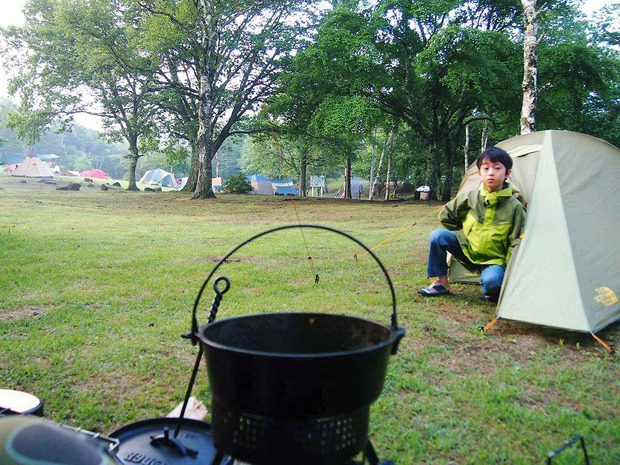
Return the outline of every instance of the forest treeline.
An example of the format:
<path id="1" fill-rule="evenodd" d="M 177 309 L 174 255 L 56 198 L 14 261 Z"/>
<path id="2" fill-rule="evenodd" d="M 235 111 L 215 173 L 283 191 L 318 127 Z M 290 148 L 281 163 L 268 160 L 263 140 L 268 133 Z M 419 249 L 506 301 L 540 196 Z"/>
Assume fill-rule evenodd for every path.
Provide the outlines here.
<path id="1" fill-rule="evenodd" d="M 524 16 L 521 4 L 512 0 L 434 1 L 408 0 L 252 0 L 27 0 L 24 26 L 0 29 L 3 64 L 11 75 L 10 88 L 20 99 L 20 106 L 7 112 L 6 122 L 26 143 L 33 143 L 52 127 L 62 132 L 78 113 L 95 114 L 104 120 L 103 132 L 108 141 L 122 141 L 127 148 L 123 155 L 130 189 L 136 188 L 136 167 L 145 154 L 162 154 L 168 166 L 185 166 L 189 177 L 186 187 L 197 198 L 212 197 L 211 178 L 226 166 L 224 153 L 234 153 L 234 170 L 297 178 L 303 193 L 310 175 L 339 172 L 375 179 L 377 191 L 390 181 L 429 185 L 442 199 L 448 199 L 465 168 L 485 146 L 518 134 L 523 93 Z M 551 0 L 537 3 L 538 46 L 535 130 L 560 129 L 587 133 L 620 146 L 620 42 L 617 19 L 620 3 L 611 3 L 590 20 L 580 13 L 581 0 Z"/>

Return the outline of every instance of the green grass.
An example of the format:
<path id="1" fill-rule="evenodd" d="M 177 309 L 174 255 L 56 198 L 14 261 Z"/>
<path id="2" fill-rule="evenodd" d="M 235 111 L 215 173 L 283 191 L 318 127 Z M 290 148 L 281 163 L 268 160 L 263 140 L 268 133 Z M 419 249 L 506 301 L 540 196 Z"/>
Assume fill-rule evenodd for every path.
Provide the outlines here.
<path id="1" fill-rule="evenodd" d="M 375 251 L 390 273 L 396 288 L 399 324 L 408 330 L 397 355 L 391 358 L 384 393 L 372 406 L 370 434 L 379 455 L 400 464 L 542 464 L 548 452 L 578 434 L 584 436 L 593 464 L 620 464 L 620 363 L 588 335 L 503 321 L 484 336 L 476 329 L 494 318 L 494 307 L 480 299 L 477 286 L 455 285 L 456 295 L 425 301 L 415 293 L 424 284 L 428 234 L 435 228 L 438 203 L 345 201 L 322 198 L 292 200 L 272 197 L 220 195 L 216 200 L 192 201 L 188 194 L 87 190 L 64 192 L 29 181 L 25 184 L 0 176 L 0 293 L 0 387 L 27 391 L 43 399 L 46 416 L 61 423 L 105 433 L 137 420 L 167 415 L 183 398 L 197 350 L 179 335 L 190 329 L 192 307 L 200 286 L 222 256 L 249 237 L 270 228 L 299 221 L 333 227 L 348 232 Z M 389 289 L 374 260 L 354 243 L 334 233 L 305 229 L 304 238 L 297 229 L 270 234 L 243 247 L 217 271 L 230 277 L 234 285 L 224 299 L 217 318 L 252 313 L 305 310 L 357 315 L 387 324 L 390 311 Z M 210 396 L 206 371 L 202 367 L 193 393 L 208 404 Z M 199 321 L 205 324 L 213 292 L 209 287 L 200 302 Z M 600 334 L 610 343 L 620 339 L 618 322 Z"/>

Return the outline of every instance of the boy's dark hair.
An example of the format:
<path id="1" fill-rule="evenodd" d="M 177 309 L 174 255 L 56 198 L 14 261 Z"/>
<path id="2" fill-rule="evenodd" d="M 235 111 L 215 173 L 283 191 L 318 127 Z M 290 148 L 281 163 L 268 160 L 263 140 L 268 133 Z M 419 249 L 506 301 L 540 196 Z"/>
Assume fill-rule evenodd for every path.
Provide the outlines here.
<path id="1" fill-rule="evenodd" d="M 493 163 L 498 162 L 505 166 L 506 170 L 511 170 L 513 163 L 513 161 L 509 154 L 504 150 L 498 147 L 493 146 L 486 149 L 478 158 L 476 163 L 479 170 L 484 160 L 487 159 Z"/>

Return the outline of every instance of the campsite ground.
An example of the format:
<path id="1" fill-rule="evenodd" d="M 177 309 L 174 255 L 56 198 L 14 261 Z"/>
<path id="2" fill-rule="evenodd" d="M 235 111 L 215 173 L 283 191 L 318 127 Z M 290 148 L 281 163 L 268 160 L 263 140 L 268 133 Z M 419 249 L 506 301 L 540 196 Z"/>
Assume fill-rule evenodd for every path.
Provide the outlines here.
<path id="1" fill-rule="evenodd" d="M 589 335 L 501 320 L 486 336 L 477 329 L 494 317 L 494 307 L 480 298 L 477 286 L 457 285 L 453 296 L 424 301 L 415 291 L 424 284 L 428 233 L 435 227 L 439 203 L 410 201 L 378 202 L 221 195 L 213 201 L 192 201 L 187 193 L 132 193 L 122 190 L 101 191 L 97 183 L 77 191 L 58 191 L 54 185 L 0 176 L 0 252 L 2 261 L 0 315 L 1 387 L 28 391 L 43 399 L 47 417 L 62 423 L 104 433 L 131 422 L 166 415 L 182 398 L 195 356 L 195 348 L 179 337 L 189 329 L 191 311 L 198 288 L 221 256 L 252 235 L 278 225 L 301 222 L 326 225 L 348 232 L 373 249 L 390 272 L 396 289 L 399 323 L 407 332 L 398 352 L 391 360 L 383 394 L 372 407 L 370 433 L 379 455 L 402 464 L 520 464 L 543 463 L 548 452 L 578 434 L 584 436 L 592 464 L 620 464 L 620 360 L 610 355 Z M 375 263 L 354 244 L 326 232 L 310 230 L 303 238 L 292 232 L 249 246 L 222 269 L 234 282 L 223 302 L 218 318 L 247 313 L 298 310 L 341 312 L 387 323 L 390 301 L 385 282 Z M 210 394 L 205 370 L 200 372 L 194 394 L 208 404 Z M 620 342 L 620 325 L 616 323 L 599 334 L 610 343 Z M 199 320 L 204 322 L 212 294 L 206 294 L 199 308 Z"/>

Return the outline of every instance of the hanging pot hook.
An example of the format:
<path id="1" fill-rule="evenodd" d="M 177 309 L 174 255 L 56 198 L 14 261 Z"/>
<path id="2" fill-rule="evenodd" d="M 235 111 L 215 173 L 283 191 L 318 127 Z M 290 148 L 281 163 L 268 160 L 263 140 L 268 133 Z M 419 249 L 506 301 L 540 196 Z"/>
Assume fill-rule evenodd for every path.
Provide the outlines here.
<path id="1" fill-rule="evenodd" d="M 214 281 L 213 288 L 215 292 L 215 296 L 212 302 L 209 314 L 208 323 L 212 323 L 215 319 L 223 296 L 231 288 L 231 280 L 226 276 L 220 276 Z M 182 334 L 182 338 L 191 340 L 192 345 L 196 345 L 198 343 L 198 339 L 197 335 L 199 330 L 198 323 L 196 316 L 196 309 L 197 303 L 195 304 L 192 320 L 192 328 L 190 332 Z M 223 288 L 219 288 L 222 282 L 224 283 Z"/>
<path id="2" fill-rule="evenodd" d="M 216 317 L 218 309 L 224 294 L 230 289 L 231 283 L 230 279 L 226 276 L 219 276 L 215 281 L 213 287 L 215 292 L 215 296 L 212 302 L 208 320 L 208 324 L 213 322 Z M 224 282 L 224 286 L 221 290 L 219 286 L 221 282 Z"/>

